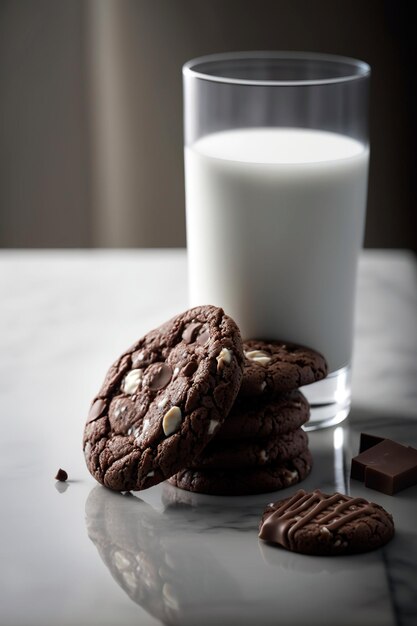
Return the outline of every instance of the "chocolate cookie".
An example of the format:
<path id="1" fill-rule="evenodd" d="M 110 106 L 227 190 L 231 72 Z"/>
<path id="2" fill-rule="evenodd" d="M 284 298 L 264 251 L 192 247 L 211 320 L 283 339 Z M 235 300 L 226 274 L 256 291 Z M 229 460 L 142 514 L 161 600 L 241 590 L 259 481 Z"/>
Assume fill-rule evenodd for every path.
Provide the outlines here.
<path id="1" fill-rule="evenodd" d="M 393 517 L 381 507 L 362 498 L 354 498 L 338 493 L 327 495 L 318 490 L 308 493 L 300 489 L 296 494 L 289 498 L 270 504 L 264 512 L 260 526 L 259 537 L 266 541 L 276 543 L 289 550 L 306 554 L 321 555 L 342 555 L 370 551 L 387 543 L 394 535 Z"/>
<path id="2" fill-rule="evenodd" d="M 293 432 L 274 438 L 267 438 L 256 440 L 219 441 L 215 439 L 208 445 L 189 467 L 200 469 L 212 468 L 217 469 L 236 469 L 273 464 L 281 464 L 298 456 L 307 448 L 308 442 L 307 434 L 301 428 Z"/>
<path id="3" fill-rule="evenodd" d="M 309 348 L 286 342 L 274 341 L 248 340 L 244 342 L 245 361 L 244 366 L 244 374 L 239 397 L 255 396 L 292 390 L 297 388 L 321 380 L 327 376 L 327 365 L 323 355 Z"/>
<path id="4" fill-rule="evenodd" d="M 168 481 L 175 486 L 182 489 L 195 492 L 214 495 L 246 495 L 270 492 L 288 487 L 301 481 L 309 474 L 312 464 L 311 452 L 307 449 L 296 458 L 281 464 L 238 470 L 222 470 L 210 469 L 198 470 L 188 469 L 182 470 Z"/>
<path id="5" fill-rule="evenodd" d="M 308 421 L 310 412 L 309 402 L 299 390 L 295 390 L 269 398 L 240 399 L 235 402 L 230 413 L 216 435 L 216 440 L 223 439 L 227 440 L 232 439 L 272 437 L 294 431 Z"/>
<path id="6" fill-rule="evenodd" d="M 239 388 L 242 376 L 243 353 L 239 329 L 231 318 L 225 315 L 222 309 L 212 306 L 204 306 L 189 310 L 147 334 L 122 355 L 110 369 L 102 387 L 92 404 L 84 433 L 84 452 L 88 468 L 97 481 L 114 490 L 140 490 L 158 483 L 192 462 L 214 435 L 224 420 L 233 403 Z"/>

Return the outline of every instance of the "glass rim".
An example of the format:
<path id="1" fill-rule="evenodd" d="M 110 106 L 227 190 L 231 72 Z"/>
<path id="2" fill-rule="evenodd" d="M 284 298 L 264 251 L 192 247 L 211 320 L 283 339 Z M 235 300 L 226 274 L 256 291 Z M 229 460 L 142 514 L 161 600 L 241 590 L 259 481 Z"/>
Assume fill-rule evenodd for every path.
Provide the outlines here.
<path id="1" fill-rule="evenodd" d="M 371 69 L 369 64 L 361 60 L 350 57 L 322 53 L 294 51 L 242 51 L 240 52 L 231 52 L 206 55 L 189 60 L 182 67 L 183 77 L 190 77 L 210 82 L 252 86 L 287 86 L 291 87 L 298 86 L 329 85 L 362 79 L 370 76 Z M 322 61 L 329 65 L 343 63 L 352 68 L 352 72 L 342 76 L 326 77 L 314 79 L 278 80 L 250 79 L 220 76 L 196 69 L 199 65 L 222 62 L 243 60 L 246 59 L 250 60 L 257 59 L 274 60 Z"/>

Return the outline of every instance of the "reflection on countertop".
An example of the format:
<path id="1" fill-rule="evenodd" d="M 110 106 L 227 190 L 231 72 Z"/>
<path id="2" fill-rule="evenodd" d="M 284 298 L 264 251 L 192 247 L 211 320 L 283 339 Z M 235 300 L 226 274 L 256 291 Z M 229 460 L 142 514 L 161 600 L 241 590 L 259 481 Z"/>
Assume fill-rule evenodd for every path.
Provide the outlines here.
<path id="1" fill-rule="evenodd" d="M 113 578 L 132 600 L 165 624 L 215 624 L 252 624 L 259 618 L 266 624 L 277 623 L 278 614 L 282 624 L 300 624 L 301 614 L 297 598 L 299 589 L 303 590 L 303 607 L 309 606 L 309 624 L 393 623 L 399 614 L 398 603 L 403 617 L 416 615 L 415 602 L 417 588 L 412 575 L 417 551 L 415 535 L 397 523 L 397 536 L 384 548 L 367 554 L 342 557 L 307 557 L 265 544 L 258 539 L 258 525 L 263 509 L 268 502 L 292 494 L 298 487 L 271 494 L 231 498 L 210 496 L 183 491 L 165 483 L 137 495 L 114 493 L 98 485 L 91 490 L 86 503 L 86 521 L 88 534 Z M 349 480 L 350 459 L 357 446 L 358 434 L 348 424 L 309 435 L 316 463 L 312 475 L 299 486 L 308 490 L 320 486 L 322 490 L 348 492 L 375 500 L 393 513 L 396 520 L 412 519 L 416 508 L 417 488 L 412 488 L 394 498 L 365 489 L 361 484 Z M 324 593 L 333 600 L 324 608 Z M 401 426 L 397 421 L 394 430 L 401 435 Z"/>
<path id="2" fill-rule="evenodd" d="M 241 592 L 233 578 L 201 540 L 199 532 L 205 529 L 203 523 L 198 524 L 198 514 L 194 525 L 182 508 L 168 508 L 160 513 L 136 496 L 116 494 L 97 486 L 90 493 L 86 505 L 87 530 L 90 538 L 96 546 L 101 557 L 116 581 L 133 601 L 145 608 L 149 613 L 167 624 L 193 624 L 198 617 L 199 623 L 206 623 L 200 618 L 212 609 L 207 603 L 209 597 L 214 595 L 219 606 L 231 602 L 242 602 Z"/>

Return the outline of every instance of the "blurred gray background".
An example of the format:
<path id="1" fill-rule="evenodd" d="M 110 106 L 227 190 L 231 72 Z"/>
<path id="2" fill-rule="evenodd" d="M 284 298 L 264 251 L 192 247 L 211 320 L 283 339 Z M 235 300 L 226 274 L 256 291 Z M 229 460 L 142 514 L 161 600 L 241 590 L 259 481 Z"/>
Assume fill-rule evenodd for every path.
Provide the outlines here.
<path id="1" fill-rule="evenodd" d="M 310 50 L 358 57 L 371 64 L 373 72 L 371 88 L 371 163 L 366 242 L 368 247 L 405 247 L 417 250 L 416 187 L 416 49 L 412 3 L 375 0 L 35 0 L 0 0 L 0 247 L 185 246 L 185 225 L 182 153 L 182 99 L 181 66 L 187 59 L 214 52 L 257 49 Z"/>

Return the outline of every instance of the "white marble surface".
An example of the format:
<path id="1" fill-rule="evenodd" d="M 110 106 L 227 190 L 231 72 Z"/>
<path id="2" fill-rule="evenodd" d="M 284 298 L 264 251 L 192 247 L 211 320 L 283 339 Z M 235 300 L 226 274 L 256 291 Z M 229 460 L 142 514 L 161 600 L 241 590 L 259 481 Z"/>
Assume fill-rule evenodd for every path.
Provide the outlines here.
<path id="1" fill-rule="evenodd" d="M 0 624 L 9 626 L 199 624 L 275 624 L 412 626 L 417 623 L 417 486 L 390 498 L 348 480 L 349 457 L 357 451 L 359 431 L 375 432 L 417 446 L 417 273 L 415 257 L 405 252 L 368 252 L 361 258 L 355 346 L 352 414 L 344 426 L 310 434 L 315 469 L 302 486 L 362 494 L 385 506 L 395 517 L 397 535 L 385 549 L 363 555 L 327 559 L 297 555 L 259 543 L 256 526 L 263 508 L 274 496 L 266 495 L 232 499 L 191 495 L 164 484 L 131 497 L 114 494 L 96 485 L 85 467 L 81 449 L 83 423 L 90 401 L 112 360 L 139 335 L 186 307 L 185 253 L 181 251 L 11 252 L 0 252 L 0 400 L 2 433 L 0 440 Z M 58 467 L 65 468 L 71 477 L 67 484 L 56 484 L 53 478 Z M 296 487 L 280 493 L 291 494 Z"/>

